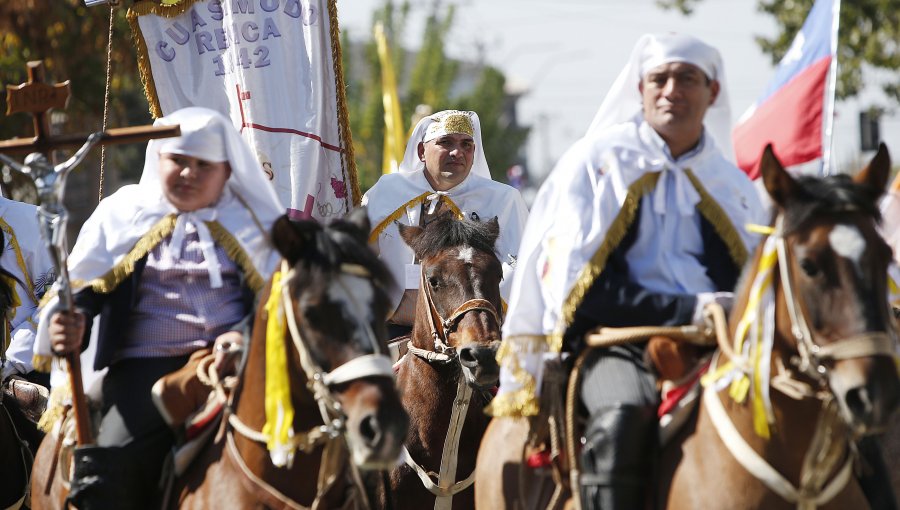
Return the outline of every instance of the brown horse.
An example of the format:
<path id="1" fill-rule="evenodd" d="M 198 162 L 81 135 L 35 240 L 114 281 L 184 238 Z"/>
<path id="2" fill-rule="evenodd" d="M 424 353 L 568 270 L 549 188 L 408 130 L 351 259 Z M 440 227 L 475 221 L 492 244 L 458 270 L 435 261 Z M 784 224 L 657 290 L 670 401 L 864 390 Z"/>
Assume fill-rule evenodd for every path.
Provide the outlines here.
<path id="1" fill-rule="evenodd" d="M 282 216 L 272 229 L 273 243 L 283 257 L 281 269 L 281 306 L 288 329 L 282 340 L 287 352 L 287 368 L 294 415 L 292 444 L 297 448 L 292 461 L 282 468 L 274 465 L 266 444 L 271 437 L 262 432 L 265 422 L 266 380 L 267 326 L 269 296 L 273 288 L 271 280 L 262 293 L 250 340 L 239 374 L 239 382 L 227 399 L 225 416 L 214 441 L 207 444 L 182 475 L 175 481 L 169 502 L 172 508 L 365 508 L 368 498 L 356 468 L 385 469 L 395 464 L 409 423 L 395 387 L 390 360 L 386 355 L 384 319 L 387 313 L 387 287 L 392 284 L 389 272 L 367 247 L 368 220 L 363 210 L 323 227 L 314 221 L 293 222 Z M 46 472 L 36 475 L 33 494 L 43 494 Z M 54 445 L 45 440 L 39 460 L 49 460 Z M 64 488 L 65 469 L 59 468 L 53 484 Z"/>
<path id="2" fill-rule="evenodd" d="M 391 498 L 396 509 L 473 508 L 472 485 L 477 449 L 489 420 L 483 411 L 498 380 L 499 370 L 495 357 L 500 338 L 499 291 L 502 269 L 493 249 L 499 230 L 496 218 L 487 222 L 454 219 L 450 213 L 444 213 L 424 228 L 400 226 L 401 236 L 413 249 L 421 263 L 421 279 L 415 321 L 407 354 L 396 364 L 398 371 L 397 382 L 411 420 L 411 428 L 405 443 L 405 463 L 390 473 L 390 494 L 382 496 L 381 505 Z"/>
<path id="3" fill-rule="evenodd" d="M 770 243 L 762 242 L 742 280 L 728 328 L 732 338 L 748 305 L 763 254 L 778 258 L 771 271 L 774 321 L 769 384 L 771 407 L 769 438 L 760 437 L 754 425 L 753 405 L 740 404 L 731 399 L 726 381 L 708 383 L 698 407 L 675 438 L 664 447 L 659 463 L 660 484 L 651 507 L 680 509 L 707 508 L 868 508 L 867 502 L 853 473 L 856 440 L 883 430 L 900 397 L 900 384 L 893 358 L 896 333 L 887 300 L 887 273 L 890 251 L 876 230 L 879 219 L 876 203 L 886 184 L 891 162 L 883 145 L 871 163 L 852 180 L 846 176 L 793 179 L 767 148 L 761 165 L 765 187 L 774 202 L 776 217 Z M 547 502 L 550 491 L 530 491 L 523 483 L 542 481 L 521 464 L 530 424 L 527 420 L 495 420 L 486 434 L 479 457 L 477 498 L 479 508 L 543 508 L 533 501 Z M 744 352 L 734 353 L 726 337 L 711 372 L 729 361 L 754 379 L 755 369 Z"/>

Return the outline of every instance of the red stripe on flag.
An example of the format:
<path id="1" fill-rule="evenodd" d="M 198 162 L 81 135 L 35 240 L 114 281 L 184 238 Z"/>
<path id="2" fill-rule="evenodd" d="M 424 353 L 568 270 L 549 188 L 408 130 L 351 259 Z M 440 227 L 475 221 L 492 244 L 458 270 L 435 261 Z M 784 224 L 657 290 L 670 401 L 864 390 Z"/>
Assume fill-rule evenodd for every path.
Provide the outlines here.
<path id="1" fill-rule="evenodd" d="M 759 161 L 765 146 L 771 142 L 776 155 L 785 167 L 807 162 L 822 156 L 822 120 L 826 79 L 831 60 L 829 56 L 816 62 L 797 75 L 759 107 L 752 116 L 734 129 L 733 138 L 737 163 L 753 180 L 760 175 Z"/>

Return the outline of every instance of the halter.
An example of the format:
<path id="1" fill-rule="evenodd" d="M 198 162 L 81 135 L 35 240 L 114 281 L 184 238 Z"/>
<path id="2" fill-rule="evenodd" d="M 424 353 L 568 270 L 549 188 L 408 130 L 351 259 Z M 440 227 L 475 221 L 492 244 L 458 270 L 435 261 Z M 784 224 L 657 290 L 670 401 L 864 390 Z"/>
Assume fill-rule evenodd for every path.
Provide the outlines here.
<path id="1" fill-rule="evenodd" d="M 419 348 L 412 345 L 407 346 L 410 352 L 430 363 L 446 364 L 459 359 L 457 349 L 448 344 L 448 335 L 456 330 L 464 315 L 470 312 L 481 310 L 490 314 L 498 325 L 502 323 L 499 315 L 493 304 L 487 300 L 479 298 L 469 299 L 457 307 L 447 319 L 443 318 L 434 303 L 431 291 L 431 287 L 425 276 L 425 270 L 423 265 L 420 274 L 420 286 L 422 298 L 429 312 L 429 318 L 428 322 L 434 345 L 434 351 Z"/>
<path id="2" fill-rule="evenodd" d="M 791 332 L 796 341 L 800 357 L 795 363 L 799 371 L 809 376 L 823 386 L 827 383 L 828 369 L 823 362 L 881 355 L 890 356 L 894 354 L 895 337 L 887 332 L 866 332 L 848 337 L 826 345 L 821 345 L 814 342 L 809 323 L 804 314 L 792 285 L 790 265 L 790 253 L 783 232 L 783 215 L 779 215 L 776 220 L 774 233 L 781 281 L 791 323 Z"/>
<path id="3" fill-rule="evenodd" d="M 434 510 L 451 510 L 454 496 L 474 484 L 475 470 L 463 480 L 455 481 L 461 432 L 466 418 L 473 391 L 463 375 L 457 379 L 457 389 L 452 408 L 450 420 L 442 451 L 439 473 L 429 472 L 413 459 L 407 447 L 403 446 L 402 461 L 415 471 L 425 489 L 435 496 Z M 408 351 L 429 363 L 445 365 L 455 361 L 460 362 L 458 351 L 448 344 L 448 335 L 455 331 L 465 314 L 480 310 L 489 313 L 499 326 L 502 320 L 491 302 L 478 298 L 467 300 L 455 309 L 447 319 L 443 318 L 434 303 L 430 285 L 426 280 L 424 266 L 420 273 L 420 288 L 423 301 L 429 312 L 429 325 L 434 344 L 434 351 L 419 348 L 409 344 Z"/>
<path id="4" fill-rule="evenodd" d="M 703 402 L 713 426 L 723 443 L 740 465 L 772 491 L 790 503 L 796 504 L 798 510 L 812 510 L 827 503 L 840 493 L 851 478 L 855 455 L 850 454 L 839 464 L 845 450 L 844 444 L 832 437 L 839 418 L 834 394 L 827 390 L 829 369 L 824 362 L 880 355 L 893 355 L 894 336 L 886 332 L 865 332 L 822 346 L 813 341 L 814 336 L 793 288 L 789 263 L 791 254 L 783 233 L 783 215 L 776 217 L 774 230 L 771 234 L 775 239 L 780 278 L 791 324 L 791 332 L 797 344 L 799 355 L 791 360 L 800 372 L 807 375 L 823 389 L 817 391 L 806 383 L 792 378 L 789 371 L 782 367 L 772 381 L 773 385 L 788 396 L 798 400 L 809 396 L 822 401 L 822 410 L 801 467 L 800 484 L 795 486 L 775 469 L 746 442 L 733 424 L 712 385 L 706 387 L 703 392 Z M 719 346 L 733 362 L 737 364 L 743 358 L 726 347 L 728 342 L 719 334 Z M 719 322 L 724 324 L 724 313 L 719 309 Z M 718 361 L 717 357 L 713 361 L 714 368 Z M 779 377 L 782 383 L 774 384 Z"/>
<path id="5" fill-rule="evenodd" d="M 291 338 L 300 359 L 300 365 L 307 379 L 307 386 L 318 406 L 324 424 L 294 435 L 291 443 L 302 452 L 307 453 L 320 444 L 341 436 L 346 439 L 346 415 L 331 391 L 334 386 L 369 377 L 379 377 L 394 378 L 391 359 L 383 353 L 380 345 L 370 325 L 362 318 L 356 320 L 374 353 L 357 357 L 328 372 L 322 369 L 312 356 L 308 345 L 302 335 L 294 313 L 293 300 L 289 290 L 289 283 L 297 273 L 282 259 L 281 270 L 284 277 L 282 284 L 282 304 Z M 251 440 L 265 444 L 270 440 L 269 435 L 253 429 L 242 422 L 235 413 L 229 413 L 228 422 L 235 430 Z M 371 278 L 369 271 L 359 264 L 341 264 L 340 269 L 342 274 Z M 357 467 L 351 461 L 350 466 L 354 482 L 362 495 L 366 494 Z M 280 499 L 291 500 L 260 479 L 256 483 Z M 243 471 L 249 472 L 237 450 L 233 447 L 233 453 Z M 350 297 L 355 301 L 354 294 L 344 287 Z M 343 282 L 337 280 L 340 285 L 344 286 Z M 250 478 L 257 481 L 255 476 Z"/>

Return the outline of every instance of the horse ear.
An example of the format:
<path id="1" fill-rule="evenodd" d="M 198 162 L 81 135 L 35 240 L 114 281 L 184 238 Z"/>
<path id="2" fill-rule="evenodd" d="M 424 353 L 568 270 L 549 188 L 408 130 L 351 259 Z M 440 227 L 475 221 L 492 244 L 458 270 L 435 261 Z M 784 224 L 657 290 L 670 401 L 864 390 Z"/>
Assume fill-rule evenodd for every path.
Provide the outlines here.
<path id="1" fill-rule="evenodd" d="M 397 223 L 400 235 L 404 242 L 413 249 L 413 251 L 418 253 L 416 247 L 417 241 L 424 231 L 424 229 L 416 226 L 409 226 L 399 223 Z"/>
<path id="2" fill-rule="evenodd" d="M 486 222 L 489 232 L 489 237 L 492 244 L 494 244 L 499 237 L 500 231 L 498 216 L 494 216 L 494 217 Z"/>
<path id="3" fill-rule="evenodd" d="M 346 222 L 354 227 L 359 231 L 353 233 L 363 244 L 367 244 L 370 231 L 371 231 L 371 224 L 368 217 L 366 206 L 361 206 L 351 211 L 345 218 Z"/>
<path id="4" fill-rule="evenodd" d="M 881 143 L 876 154 L 867 166 L 854 176 L 853 180 L 858 184 L 869 187 L 872 191 L 876 199 L 883 194 L 891 171 L 891 162 L 888 150 L 885 144 Z"/>
<path id="5" fill-rule="evenodd" d="M 271 238 L 274 246 L 281 256 L 285 259 L 293 266 L 300 257 L 303 250 L 304 245 L 309 242 L 309 238 L 304 235 L 304 231 L 297 222 L 289 219 L 287 215 L 283 215 L 274 222 L 271 232 Z"/>
<path id="6" fill-rule="evenodd" d="M 787 203 L 795 193 L 797 188 L 797 184 L 791 175 L 785 170 L 780 162 L 775 155 L 771 144 L 768 144 L 763 153 L 760 165 L 763 182 L 768 193 L 775 203 L 780 207 L 784 208 Z"/>

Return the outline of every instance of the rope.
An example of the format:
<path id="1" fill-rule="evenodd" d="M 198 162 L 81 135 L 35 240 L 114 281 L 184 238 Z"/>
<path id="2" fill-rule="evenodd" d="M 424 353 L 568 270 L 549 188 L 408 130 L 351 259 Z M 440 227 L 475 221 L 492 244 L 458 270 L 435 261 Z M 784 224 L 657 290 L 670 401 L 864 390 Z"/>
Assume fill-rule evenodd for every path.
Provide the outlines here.
<path id="1" fill-rule="evenodd" d="M 329 15 L 329 23 L 331 44 L 332 62 L 335 78 L 335 89 L 339 127 L 338 131 L 339 145 L 342 149 L 340 153 L 345 182 L 349 181 L 351 193 L 351 200 L 347 207 L 360 205 L 361 197 L 349 121 L 349 115 L 345 91 L 346 87 L 343 74 L 342 63 L 342 53 L 338 23 L 338 16 L 336 4 L 336 0 L 327 0 Z"/>
<path id="2" fill-rule="evenodd" d="M 109 2 L 110 9 L 108 34 L 106 74 L 102 128 L 103 131 L 107 130 L 109 109 L 109 101 L 111 85 L 111 71 L 112 53 L 113 33 L 115 14 L 115 9 L 119 0 L 113 0 Z M 100 166 L 100 172 L 98 190 L 98 203 L 103 199 L 103 193 L 104 175 L 106 156 L 106 149 L 105 145 L 101 145 Z"/>

